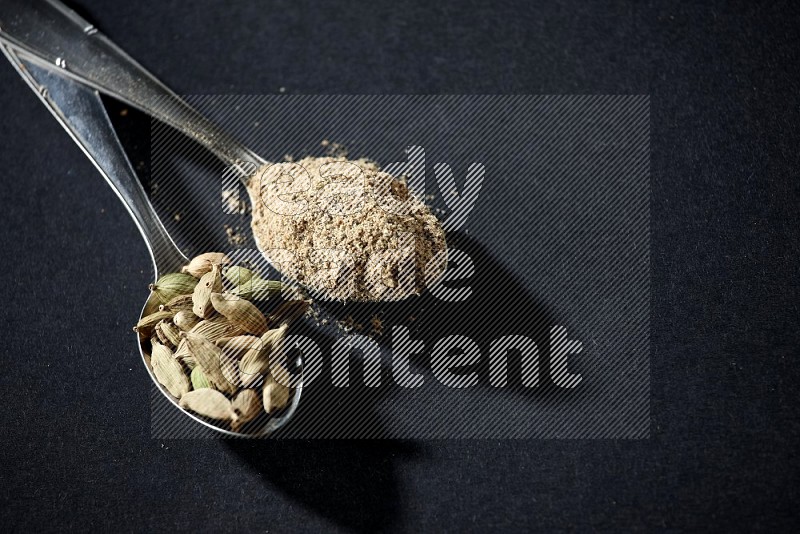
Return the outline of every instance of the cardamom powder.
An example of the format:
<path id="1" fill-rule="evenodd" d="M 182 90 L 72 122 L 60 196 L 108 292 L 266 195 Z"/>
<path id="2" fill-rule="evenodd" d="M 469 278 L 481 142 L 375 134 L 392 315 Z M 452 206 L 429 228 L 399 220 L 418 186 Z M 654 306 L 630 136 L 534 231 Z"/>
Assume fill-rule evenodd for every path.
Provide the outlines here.
<path id="1" fill-rule="evenodd" d="M 252 203 L 252 229 L 259 248 L 285 275 L 308 287 L 322 292 L 332 298 L 363 301 L 400 300 L 423 290 L 427 281 L 438 278 L 446 266 L 446 242 L 441 224 L 424 203 L 409 190 L 405 182 L 381 171 L 375 163 L 367 160 L 348 160 L 343 157 L 308 157 L 300 161 L 266 165 L 251 178 L 248 188 Z M 279 251 L 287 251 L 292 257 L 282 258 Z"/>

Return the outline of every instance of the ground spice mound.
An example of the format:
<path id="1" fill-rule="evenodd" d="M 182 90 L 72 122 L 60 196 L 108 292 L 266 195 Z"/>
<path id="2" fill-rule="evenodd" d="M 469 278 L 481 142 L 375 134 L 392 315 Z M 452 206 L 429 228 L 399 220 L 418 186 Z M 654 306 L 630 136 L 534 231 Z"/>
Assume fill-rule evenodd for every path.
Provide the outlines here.
<path id="1" fill-rule="evenodd" d="M 405 181 L 380 171 L 378 165 L 368 160 L 349 160 L 343 157 L 308 157 L 299 161 L 266 165 L 250 179 L 248 189 L 252 202 L 252 227 L 259 249 L 287 276 L 329 298 L 362 301 L 397 300 L 422 292 L 426 284 L 437 279 L 444 271 L 446 264 L 445 236 L 441 224 L 424 203 L 409 190 Z"/>

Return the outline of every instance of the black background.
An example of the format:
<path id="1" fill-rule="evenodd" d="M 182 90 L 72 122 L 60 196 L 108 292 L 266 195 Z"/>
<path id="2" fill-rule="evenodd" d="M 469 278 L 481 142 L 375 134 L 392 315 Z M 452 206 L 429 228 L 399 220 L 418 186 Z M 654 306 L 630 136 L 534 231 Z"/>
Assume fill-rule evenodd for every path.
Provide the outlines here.
<path id="1" fill-rule="evenodd" d="M 132 345 L 128 316 L 141 307 L 140 289 L 151 280 L 150 259 L 130 218 L 89 162 L 7 64 L 0 65 L 3 280 L 0 461 L 3 526 L 54 530 L 65 528 L 275 530 L 467 529 L 766 528 L 797 524 L 797 422 L 795 414 L 798 344 L 797 239 L 799 115 L 797 6 L 788 2 L 724 4 L 558 3 L 320 2 L 197 2 L 85 2 L 71 4 L 178 93 L 296 94 L 507 93 L 649 94 L 651 98 L 652 214 L 651 438 L 637 441 L 258 441 L 158 441 L 150 438 L 149 380 Z M 147 149 L 149 138 L 125 139 L 131 151 Z"/>

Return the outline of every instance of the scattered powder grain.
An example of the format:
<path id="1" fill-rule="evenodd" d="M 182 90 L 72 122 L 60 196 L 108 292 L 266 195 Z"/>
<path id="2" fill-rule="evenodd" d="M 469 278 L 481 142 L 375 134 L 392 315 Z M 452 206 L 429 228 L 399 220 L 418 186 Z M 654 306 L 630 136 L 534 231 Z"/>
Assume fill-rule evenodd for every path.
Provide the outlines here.
<path id="1" fill-rule="evenodd" d="M 238 229 L 225 224 L 223 225 L 226 235 L 228 243 L 234 248 L 238 248 L 245 244 L 248 238 Z"/>
<path id="2" fill-rule="evenodd" d="M 422 201 L 411 192 L 404 181 L 381 171 L 376 163 L 366 160 L 349 160 L 342 156 L 308 157 L 297 161 L 265 166 L 251 178 L 248 189 L 252 202 L 252 230 L 259 248 L 285 275 L 329 298 L 360 301 L 399 300 L 422 291 L 428 281 L 436 280 L 446 268 L 446 248 L 444 232 L 439 221 Z"/>

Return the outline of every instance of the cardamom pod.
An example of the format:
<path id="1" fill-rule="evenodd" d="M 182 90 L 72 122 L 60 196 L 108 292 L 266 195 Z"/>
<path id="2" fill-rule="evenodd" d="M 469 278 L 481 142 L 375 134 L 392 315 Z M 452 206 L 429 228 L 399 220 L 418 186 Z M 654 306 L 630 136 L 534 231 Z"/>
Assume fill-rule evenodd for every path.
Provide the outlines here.
<path id="1" fill-rule="evenodd" d="M 202 320 L 193 327 L 190 332 L 201 335 L 214 344 L 219 338 L 237 336 L 244 333 L 243 329 L 225 317 L 221 315 L 210 319 Z"/>
<path id="2" fill-rule="evenodd" d="M 187 343 L 185 339 L 181 339 L 181 340 L 176 349 L 174 355 L 175 359 L 187 367 L 191 370 L 194 370 L 196 367 L 196 361 L 194 357 L 190 352 Z"/>
<path id="3" fill-rule="evenodd" d="M 211 270 L 202 276 L 194 289 L 193 296 L 193 312 L 199 317 L 208 319 L 214 310 L 210 298 L 212 293 L 219 293 L 222 289 L 222 282 L 218 264 L 211 264 Z"/>
<path id="4" fill-rule="evenodd" d="M 226 381 L 237 388 L 241 386 L 241 382 L 239 365 L 239 361 L 233 358 L 223 350 L 220 356 L 220 369 Z"/>
<path id="5" fill-rule="evenodd" d="M 272 297 L 279 295 L 284 285 L 279 281 L 264 280 L 255 276 L 247 281 L 237 286 L 229 292 L 244 299 L 252 301 L 266 300 Z"/>
<path id="6" fill-rule="evenodd" d="M 239 266 L 228 266 L 223 268 L 222 273 L 226 280 L 234 287 L 245 284 L 255 276 L 255 272 L 249 269 Z"/>
<path id="7" fill-rule="evenodd" d="M 234 323 L 238 325 L 246 332 L 258 335 L 264 334 L 267 330 L 268 326 L 266 318 L 257 307 L 250 302 L 237 296 L 218 293 L 212 293 L 210 299 L 214 309 Z"/>
<path id="8" fill-rule="evenodd" d="M 168 341 L 167 345 L 174 347 L 180 343 L 180 330 L 173 322 L 162 320 L 157 326 L 162 334 Z"/>
<path id="9" fill-rule="evenodd" d="M 175 313 L 186 310 L 191 311 L 193 307 L 193 293 L 188 293 L 190 294 L 179 295 L 171 299 L 165 304 L 161 305 L 160 309 L 163 310 Z"/>
<path id="10" fill-rule="evenodd" d="M 162 325 L 164 322 L 163 320 L 155 325 L 154 330 L 155 338 L 156 342 L 160 343 L 170 348 L 174 348 L 176 345 L 171 344 L 167 338 L 162 331 Z"/>
<path id="11" fill-rule="evenodd" d="M 237 360 L 240 360 L 248 350 L 256 344 L 260 344 L 261 340 L 258 336 L 246 335 L 240 335 L 238 336 L 226 337 L 216 340 L 215 344 L 232 357 Z"/>
<path id="12" fill-rule="evenodd" d="M 231 263 L 230 259 L 226 254 L 217 252 L 203 253 L 195 257 L 185 266 L 181 270 L 182 273 L 186 273 L 196 278 L 200 278 L 212 270 L 212 265 L 219 265 Z"/>
<path id="13" fill-rule="evenodd" d="M 186 294 L 191 294 L 197 283 L 197 279 L 189 275 L 180 273 L 169 273 L 160 277 L 155 284 L 150 285 L 151 291 L 156 294 L 161 303 L 165 304 L 175 297 Z"/>
<path id="14" fill-rule="evenodd" d="M 133 330 L 146 337 L 150 337 L 154 330 L 154 328 L 161 320 L 168 320 L 172 318 L 173 314 L 168 311 L 158 311 L 156 312 L 141 318 L 137 324 L 133 328 Z"/>
<path id="15" fill-rule="evenodd" d="M 268 414 L 272 414 L 284 408 L 288 403 L 291 391 L 288 387 L 280 383 L 270 374 L 265 381 L 263 389 L 263 401 L 264 409 Z M 281 369 L 278 373 L 285 373 L 288 377 L 288 371 Z M 280 367 L 278 364 L 273 367 Z M 272 372 L 276 372 L 275 368 Z M 286 382 L 289 383 L 287 378 Z"/>
<path id="16" fill-rule="evenodd" d="M 244 425 L 257 417 L 261 413 L 262 407 L 262 400 L 259 396 L 257 391 L 252 389 L 243 389 L 233 398 L 232 405 L 234 412 L 238 415 L 239 419 L 233 426 L 233 431 L 239 431 Z"/>
<path id="17" fill-rule="evenodd" d="M 215 343 L 218 347 L 223 348 L 230 341 L 234 339 L 234 337 L 239 337 L 237 336 L 228 336 L 226 337 L 218 338 L 215 342 Z"/>
<path id="18" fill-rule="evenodd" d="M 175 315 L 173 319 L 174 324 L 182 331 L 188 331 L 195 327 L 201 320 L 200 318 L 193 313 L 190 308 L 190 310 L 184 310 L 178 311 Z"/>
<path id="19" fill-rule="evenodd" d="M 197 366 L 192 370 L 190 377 L 191 382 L 194 390 L 211 387 L 208 381 L 203 372 L 201 367 Z"/>
<path id="20" fill-rule="evenodd" d="M 182 334 L 188 345 L 189 352 L 194 358 L 198 366 L 201 367 L 211 387 L 224 393 L 231 395 L 235 393 L 237 389 L 236 385 L 229 382 L 223 373 L 221 367 L 223 354 L 221 349 L 202 336 L 192 332 Z"/>
<path id="21" fill-rule="evenodd" d="M 191 391 L 182 396 L 179 403 L 182 408 L 189 410 L 203 416 L 213 419 L 229 421 L 236 421 L 240 418 L 233 409 L 231 402 L 221 393 L 212 389 L 207 388 L 204 388 L 193 391 Z"/>
<path id="22" fill-rule="evenodd" d="M 159 307 L 161 304 L 161 302 L 157 295 L 151 291 L 151 292 L 142 311 L 141 317 L 144 317 L 156 312 L 159 311 Z"/>
<path id="23" fill-rule="evenodd" d="M 223 373 L 228 381 L 238 386 L 242 386 L 239 362 L 248 351 L 253 348 L 262 346 L 262 341 L 258 336 L 245 335 L 222 338 L 215 343 L 222 349 L 223 354 L 221 366 Z M 222 339 L 226 340 L 223 344 L 219 344 Z"/>
<path id="24" fill-rule="evenodd" d="M 151 347 L 161 343 L 161 340 L 160 340 L 155 332 L 155 328 L 149 340 L 151 345 Z"/>
<path id="25" fill-rule="evenodd" d="M 151 357 L 151 365 L 157 380 L 175 397 L 179 399 L 191 389 L 189 380 L 183 370 L 180 363 L 175 359 L 172 352 L 165 346 L 159 343 L 154 343 L 152 348 Z"/>
<path id="26" fill-rule="evenodd" d="M 285 324 L 276 329 L 268 330 L 260 339 L 260 343 L 252 345 L 245 353 L 239 363 L 240 373 L 240 379 L 243 386 L 248 386 L 254 383 L 263 375 L 268 373 L 270 366 L 270 356 L 283 340 L 285 334 L 289 326 Z"/>

